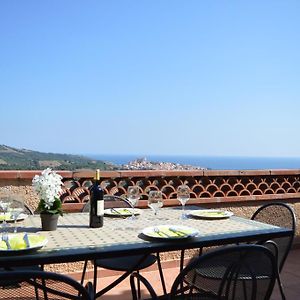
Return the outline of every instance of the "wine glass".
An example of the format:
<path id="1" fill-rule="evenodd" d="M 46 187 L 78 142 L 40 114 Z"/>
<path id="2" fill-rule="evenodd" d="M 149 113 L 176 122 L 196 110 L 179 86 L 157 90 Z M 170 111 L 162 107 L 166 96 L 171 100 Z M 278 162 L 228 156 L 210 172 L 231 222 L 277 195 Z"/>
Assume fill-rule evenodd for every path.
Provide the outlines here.
<path id="1" fill-rule="evenodd" d="M 132 207 L 132 216 L 128 219 L 135 220 L 137 219 L 135 215 L 134 207 L 137 205 L 138 201 L 140 198 L 140 194 L 139 187 L 135 185 L 133 186 L 129 186 L 127 190 L 127 198 L 130 203 Z"/>
<path id="2" fill-rule="evenodd" d="M 15 197 L 12 201 L 8 211 L 9 211 L 10 214 L 12 219 L 14 220 L 14 233 L 17 233 L 17 222 L 19 215 L 25 212 L 24 202 L 22 198 L 20 197 Z"/>
<path id="3" fill-rule="evenodd" d="M 154 191 L 150 191 L 148 197 L 148 207 L 150 207 L 153 211 L 155 216 L 156 216 L 158 211 L 163 205 L 162 192 L 160 191 L 156 191 L 156 190 Z"/>
<path id="4" fill-rule="evenodd" d="M 179 186 L 178 185 L 177 192 L 177 198 L 180 202 L 182 206 L 182 210 L 181 219 L 183 220 L 187 219 L 187 216 L 185 212 L 185 205 L 190 198 L 190 190 L 188 186 L 184 184 Z"/>
<path id="5" fill-rule="evenodd" d="M 3 221 L 2 223 L 3 231 L 6 231 L 7 227 L 9 227 L 9 225 L 6 220 L 6 215 L 11 204 L 12 200 L 12 199 L 8 193 L 3 192 L 1 193 L 0 194 L 0 209 L 3 213 Z"/>

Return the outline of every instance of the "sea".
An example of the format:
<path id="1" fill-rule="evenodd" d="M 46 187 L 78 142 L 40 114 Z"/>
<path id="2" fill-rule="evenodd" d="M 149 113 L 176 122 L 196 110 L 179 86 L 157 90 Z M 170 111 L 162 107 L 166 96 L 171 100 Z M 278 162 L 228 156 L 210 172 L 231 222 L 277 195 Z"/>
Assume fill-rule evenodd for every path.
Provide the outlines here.
<path id="1" fill-rule="evenodd" d="M 97 154 L 85 154 L 85 156 L 95 159 L 113 163 L 119 165 L 125 164 L 136 159 L 146 158 L 148 161 L 155 162 L 170 162 L 201 167 L 214 170 L 245 170 L 268 169 L 300 169 L 300 157 L 233 157 L 225 156 L 227 157 L 215 156 L 186 156 L 164 155 L 119 155 Z"/>

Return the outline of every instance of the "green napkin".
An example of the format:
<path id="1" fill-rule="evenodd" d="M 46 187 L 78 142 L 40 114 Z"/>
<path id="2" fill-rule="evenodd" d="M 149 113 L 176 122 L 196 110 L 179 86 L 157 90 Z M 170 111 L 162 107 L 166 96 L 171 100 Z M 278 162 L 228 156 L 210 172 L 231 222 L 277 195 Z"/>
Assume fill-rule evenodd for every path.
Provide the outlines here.
<path id="1" fill-rule="evenodd" d="M 176 227 L 173 228 L 165 226 L 160 226 L 158 227 L 154 227 L 158 229 L 153 229 L 153 232 L 151 232 L 151 235 L 154 237 L 174 238 L 177 238 L 189 236 L 192 232 L 191 230 L 181 229 L 181 228 L 177 230 Z"/>
<path id="2" fill-rule="evenodd" d="M 199 215 L 201 216 L 214 217 L 221 217 L 225 216 L 225 213 L 220 211 L 221 212 L 203 212 L 201 213 L 200 211 Z"/>
<path id="3" fill-rule="evenodd" d="M 3 215 L 5 214 L 1 214 L 0 217 L 0 221 L 5 221 L 3 220 L 9 221 L 7 220 L 12 220 L 11 215 L 9 214 Z"/>

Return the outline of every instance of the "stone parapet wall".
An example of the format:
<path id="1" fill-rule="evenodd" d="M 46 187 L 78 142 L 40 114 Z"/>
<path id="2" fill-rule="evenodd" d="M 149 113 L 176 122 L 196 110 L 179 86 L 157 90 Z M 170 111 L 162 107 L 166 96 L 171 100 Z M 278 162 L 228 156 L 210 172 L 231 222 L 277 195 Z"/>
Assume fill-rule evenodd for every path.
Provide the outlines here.
<path id="1" fill-rule="evenodd" d="M 165 205 L 178 205 L 176 190 L 179 185 L 184 183 L 190 186 L 191 192 L 191 197 L 190 204 L 211 205 L 227 205 L 240 206 L 247 205 L 251 202 L 255 202 L 279 200 L 297 202 L 300 197 L 300 170 L 258 170 L 248 171 L 226 170 L 200 170 L 178 171 L 164 171 L 160 170 L 152 171 L 103 171 L 101 174 L 101 185 L 105 193 L 114 195 L 125 196 L 127 187 L 131 185 L 136 185 L 140 186 L 141 198 L 139 205 L 146 208 L 147 199 L 149 191 L 153 189 L 162 190 Z M 63 176 L 64 186 L 62 194 L 60 195 L 65 211 L 80 211 L 83 206 L 89 199 L 89 188 L 92 183 L 94 172 L 90 171 L 81 171 L 77 172 L 65 171 L 59 172 Z M 33 176 L 40 173 L 39 171 L 0 171 L 0 189 L 8 189 L 15 193 L 20 193 L 25 197 L 25 201 L 35 210 L 38 202 L 38 197 L 32 188 L 31 183 Z"/>

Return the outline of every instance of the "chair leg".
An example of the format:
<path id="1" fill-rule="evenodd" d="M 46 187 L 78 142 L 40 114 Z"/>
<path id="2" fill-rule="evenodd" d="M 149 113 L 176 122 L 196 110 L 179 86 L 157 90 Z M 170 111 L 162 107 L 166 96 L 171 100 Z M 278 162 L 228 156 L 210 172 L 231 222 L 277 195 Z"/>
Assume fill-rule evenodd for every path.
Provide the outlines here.
<path id="1" fill-rule="evenodd" d="M 282 300 L 286 300 L 286 297 L 285 297 L 283 285 L 282 285 L 279 272 L 277 272 L 277 280 L 281 296 Z"/>
<path id="2" fill-rule="evenodd" d="M 184 265 L 184 260 L 185 250 L 183 250 L 185 249 L 181 250 L 180 261 L 180 272 L 182 272 Z M 183 298 L 183 281 L 181 281 L 180 285 L 180 289 L 182 292 L 181 294 Z"/>
<path id="3" fill-rule="evenodd" d="M 199 250 L 198 254 L 200 257 L 203 253 L 203 247 L 200 247 Z"/>
<path id="4" fill-rule="evenodd" d="M 94 293 L 96 296 L 97 287 L 96 289 L 97 281 L 97 266 L 95 262 L 93 263 L 94 267 L 94 277 L 93 281 L 94 289 Z"/>
<path id="5" fill-rule="evenodd" d="M 181 250 L 180 263 L 180 273 L 183 269 L 184 265 L 184 260 L 185 250 L 183 250 L 185 249 Z"/>
<path id="6" fill-rule="evenodd" d="M 87 265 L 88 261 L 86 260 L 84 263 L 84 265 L 81 278 L 81 284 L 82 286 L 84 281 Z"/>
<path id="7" fill-rule="evenodd" d="M 165 296 L 167 294 L 165 282 L 163 273 L 161 263 L 160 257 L 159 253 L 156 254 L 157 258 L 157 261 L 159 273 L 161 281 L 163 292 Z"/>
<path id="8" fill-rule="evenodd" d="M 136 272 L 138 276 L 137 279 L 137 287 L 138 299 L 140 300 L 141 298 L 141 288 L 139 276 L 139 271 L 137 270 Z"/>

